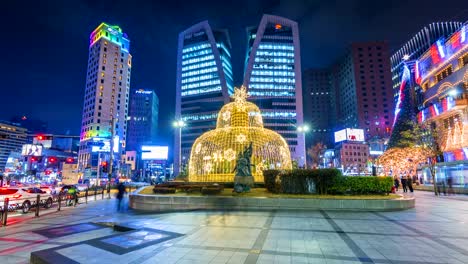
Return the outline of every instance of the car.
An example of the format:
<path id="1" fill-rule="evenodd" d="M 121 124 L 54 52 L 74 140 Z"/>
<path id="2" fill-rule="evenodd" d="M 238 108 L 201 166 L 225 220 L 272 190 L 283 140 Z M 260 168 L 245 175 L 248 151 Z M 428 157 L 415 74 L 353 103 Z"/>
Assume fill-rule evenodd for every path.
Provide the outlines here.
<path id="1" fill-rule="evenodd" d="M 51 207 L 53 202 L 53 197 L 45 191 L 41 190 L 42 189 L 36 187 L 26 188 L 2 187 L 0 190 L 0 206 L 4 207 L 3 206 L 5 198 L 9 198 L 9 202 L 8 207 L 12 209 L 21 209 L 23 213 L 27 213 L 37 202 L 37 195 L 40 194 L 40 200 L 39 205 L 41 205 L 46 209 Z"/>

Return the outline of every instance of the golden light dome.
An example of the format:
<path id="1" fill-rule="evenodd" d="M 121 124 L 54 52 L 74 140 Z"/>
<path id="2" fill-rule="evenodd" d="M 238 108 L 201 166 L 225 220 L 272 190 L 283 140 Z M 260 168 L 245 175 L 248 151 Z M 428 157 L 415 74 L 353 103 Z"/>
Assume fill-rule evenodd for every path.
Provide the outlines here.
<path id="1" fill-rule="evenodd" d="M 263 182 L 263 177 L 262 170 L 271 168 L 280 169 L 291 169 L 291 163 L 290 152 L 287 144 L 281 135 L 271 130 L 264 128 L 260 109 L 253 103 L 246 101 L 248 95 L 244 86 L 236 90 L 232 97 L 236 100 L 223 106 L 218 115 L 217 124 L 216 129 L 206 132 L 196 139 L 192 147 L 189 163 L 189 182 L 233 182 L 234 178 L 234 168 L 236 163 L 237 155 L 252 142 L 253 146 L 252 163 L 252 172 L 255 182 Z"/>

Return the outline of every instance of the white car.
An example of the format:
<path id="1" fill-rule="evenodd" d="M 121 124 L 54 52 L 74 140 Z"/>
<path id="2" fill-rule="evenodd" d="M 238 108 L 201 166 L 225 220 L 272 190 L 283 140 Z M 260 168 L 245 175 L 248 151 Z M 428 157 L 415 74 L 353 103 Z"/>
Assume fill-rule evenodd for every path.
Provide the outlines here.
<path id="1" fill-rule="evenodd" d="M 1 187 L 0 190 L 0 207 L 2 207 L 3 209 L 5 198 L 9 198 L 8 209 L 21 209 L 23 213 L 28 213 L 31 207 L 36 205 L 37 199 L 37 195 L 40 194 L 40 201 L 39 205 L 47 209 L 51 207 L 53 202 L 53 197 L 49 194 L 39 188 L 34 187 L 30 188 Z"/>

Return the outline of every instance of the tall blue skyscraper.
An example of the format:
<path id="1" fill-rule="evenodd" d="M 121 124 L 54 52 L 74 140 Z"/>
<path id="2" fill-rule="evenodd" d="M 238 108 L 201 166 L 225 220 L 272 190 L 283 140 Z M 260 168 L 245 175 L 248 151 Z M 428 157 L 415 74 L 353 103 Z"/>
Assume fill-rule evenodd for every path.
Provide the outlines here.
<path id="1" fill-rule="evenodd" d="M 141 146 L 145 144 L 155 144 L 157 135 L 158 125 L 159 100 L 155 92 L 152 90 L 139 89 L 132 92 L 130 100 L 130 105 L 127 135 L 126 151 L 141 151 Z"/>
<path id="2" fill-rule="evenodd" d="M 176 91 L 176 120 L 184 120 L 185 126 L 176 131 L 174 153 L 174 173 L 178 174 L 181 164 L 186 162 L 190 155 L 190 151 L 193 143 L 202 133 L 215 128 L 218 112 L 224 104 L 229 102 L 234 88 L 231 61 L 231 44 L 228 32 L 224 30 L 212 30 L 207 20 L 203 21 L 180 33 L 178 41 L 177 68 Z"/>
<path id="3" fill-rule="evenodd" d="M 259 26 L 247 29 L 248 44 L 244 77 L 244 85 L 248 87 L 251 100 L 261 108 L 265 127 L 280 133 L 286 140 L 290 148 L 292 159 L 297 161 L 301 167 L 305 162 L 305 139 L 303 134 L 297 132 L 298 127 L 303 125 L 303 114 L 302 89 L 299 32 L 297 22 L 278 16 L 264 15 Z"/>

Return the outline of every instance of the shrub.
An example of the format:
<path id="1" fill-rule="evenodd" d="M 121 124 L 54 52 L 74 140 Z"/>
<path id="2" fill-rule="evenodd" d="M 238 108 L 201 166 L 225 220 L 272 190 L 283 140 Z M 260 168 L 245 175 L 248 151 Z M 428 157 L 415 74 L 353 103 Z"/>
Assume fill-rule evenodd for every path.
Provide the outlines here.
<path id="1" fill-rule="evenodd" d="M 267 170 L 263 172 L 265 182 L 265 186 L 269 192 L 275 193 L 304 194 L 317 192 L 320 194 L 326 194 L 328 190 L 335 182 L 337 178 L 341 177 L 341 172 L 336 169 L 295 169 L 293 170 L 282 171 L 276 170 Z M 279 182 L 275 181 L 279 175 Z"/>
<path id="2" fill-rule="evenodd" d="M 281 186 L 277 183 L 276 179 L 278 175 L 279 175 L 281 171 L 279 170 L 264 170 L 263 172 L 265 187 L 269 192 L 274 193 L 281 193 Z"/>
<path id="3" fill-rule="evenodd" d="M 303 194 L 313 193 L 324 194 L 388 194 L 391 190 L 391 186 L 393 185 L 393 181 L 391 177 L 357 176 L 343 176 L 339 170 L 335 169 L 295 169 L 286 171 L 274 170 L 267 170 L 263 172 L 266 189 L 272 193 Z M 277 180 L 279 177 L 279 183 Z"/>
<path id="4" fill-rule="evenodd" d="M 171 194 L 176 193 L 176 188 L 168 187 L 154 187 L 153 192 L 159 194 Z"/>
<path id="5" fill-rule="evenodd" d="M 343 177 L 337 181 L 335 183 L 330 189 L 330 193 L 339 194 L 388 194 L 391 190 L 392 184 L 393 186 L 393 181 L 391 177 L 384 177 L 362 176 L 349 176 L 347 177 Z"/>

